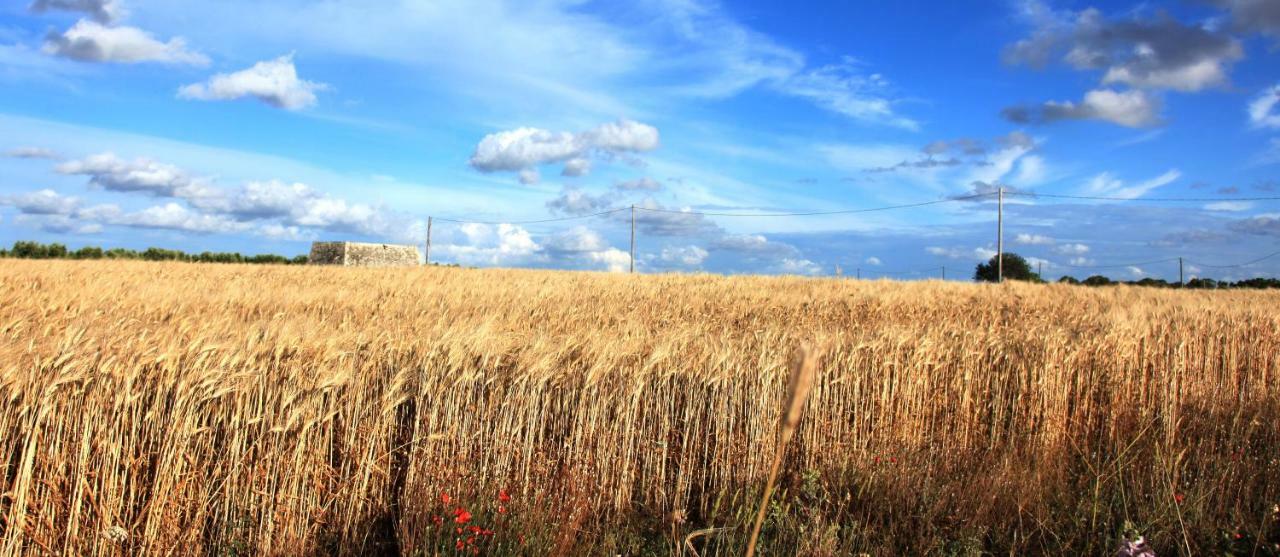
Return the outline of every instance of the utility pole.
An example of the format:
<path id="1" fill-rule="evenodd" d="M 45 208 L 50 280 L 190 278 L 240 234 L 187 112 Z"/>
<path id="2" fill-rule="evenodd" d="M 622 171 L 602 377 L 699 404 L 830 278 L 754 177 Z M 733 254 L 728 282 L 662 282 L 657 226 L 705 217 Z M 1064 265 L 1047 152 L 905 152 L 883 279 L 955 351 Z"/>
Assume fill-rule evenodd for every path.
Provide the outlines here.
<path id="1" fill-rule="evenodd" d="M 430 265 L 429 255 L 430 256 L 431 241 L 432 225 L 433 217 L 429 216 L 427 223 L 424 257 L 424 265 Z"/>
<path id="2" fill-rule="evenodd" d="M 636 223 L 635 218 L 635 206 L 633 203 L 630 209 L 631 213 L 630 260 L 630 264 L 629 273 L 635 273 L 635 255 L 636 251 L 635 240 Z"/>
<path id="3" fill-rule="evenodd" d="M 1183 270 L 1183 259 L 1181 256 L 1178 258 L 1179 264 L 1179 282 L 1180 286 L 1185 286 Z"/>
<path id="4" fill-rule="evenodd" d="M 1044 262 L 1041 261 L 1037 262 L 1037 274 L 1043 281 L 1043 276 L 1042 269 L 1043 263 Z"/>
<path id="5" fill-rule="evenodd" d="M 998 282 L 1003 283 L 1003 205 L 1004 189 L 1002 185 L 998 190 L 998 227 L 997 250 Z"/>
<path id="6" fill-rule="evenodd" d="M 946 279 L 946 270 L 945 265 L 941 267 L 941 278 L 944 282 Z"/>
<path id="7" fill-rule="evenodd" d="M 859 266 L 857 269 L 856 267 L 856 276 L 859 281 L 861 279 L 860 268 Z"/>

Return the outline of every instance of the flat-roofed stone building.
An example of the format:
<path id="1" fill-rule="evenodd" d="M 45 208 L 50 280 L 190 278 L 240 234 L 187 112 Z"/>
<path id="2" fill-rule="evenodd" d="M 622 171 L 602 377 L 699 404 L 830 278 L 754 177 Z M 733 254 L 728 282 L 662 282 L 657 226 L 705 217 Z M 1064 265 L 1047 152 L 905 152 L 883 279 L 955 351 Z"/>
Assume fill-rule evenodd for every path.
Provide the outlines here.
<path id="1" fill-rule="evenodd" d="M 345 242 L 313 242 L 308 260 L 308 264 L 372 267 L 401 267 L 418 265 L 420 256 L 417 248 L 411 245 Z"/>

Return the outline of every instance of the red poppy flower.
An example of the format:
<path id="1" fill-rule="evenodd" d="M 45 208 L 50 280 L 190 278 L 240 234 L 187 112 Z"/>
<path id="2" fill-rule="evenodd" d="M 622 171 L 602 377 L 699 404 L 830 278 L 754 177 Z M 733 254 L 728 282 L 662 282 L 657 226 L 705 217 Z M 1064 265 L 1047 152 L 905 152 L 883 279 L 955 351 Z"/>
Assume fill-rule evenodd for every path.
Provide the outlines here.
<path id="1" fill-rule="evenodd" d="M 1178 493 L 1174 495 L 1175 503 L 1182 504 L 1185 498 L 1184 494 Z"/>
<path id="2" fill-rule="evenodd" d="M 458 540 L 456 544 L 456 549 L 460 550 L 464 549 L 464 544 L 462 540 Z"/>
<path id="3" fill-rule="evenodd" d="M 498 508 L 498 512 L 501 514 L 505 514 L 507 510 L 505 506 L 500 505 Z"/>
<path id="4" fill-rule="evenodd" d="M 470 521 L 473 515 L 466 510 L 462 508 L 458 508 L 454 510 L 455 520 L 458 524 L 464 524 Z"/>
<path id="5" fill-rule="evenodd" d="M 510 501 L 511 497 L 505 489 L 500 489 L 498 497 L 499 501 L 505 503 Z"/>
<path id="6" fill-rule="evenodd" d="M 451 500 L 450 496 L 445 492 L 441 492 L 441 498 L 442 502 L 446 505 L 450 504 Z"/>

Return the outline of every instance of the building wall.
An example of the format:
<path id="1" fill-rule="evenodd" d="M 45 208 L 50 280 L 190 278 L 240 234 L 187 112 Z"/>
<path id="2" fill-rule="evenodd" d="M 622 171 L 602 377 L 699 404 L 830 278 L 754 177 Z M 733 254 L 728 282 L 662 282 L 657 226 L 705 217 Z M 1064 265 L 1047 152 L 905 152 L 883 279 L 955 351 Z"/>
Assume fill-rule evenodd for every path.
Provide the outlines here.
<path id="1" fill-rule="evenodd" d="M 329 265 L 345 265 L 346 242 L 313 242 L 308 259 L 308 264 Z"/>
<path id="2" fill-rule="evenodd" d="M 312 246 L 309 262 L 313 264 L 331 264 L 348 266 L 381 267 L 414 266 L 419 264 L 419 251 L 414 245 L 382 244 L 347 242 L 315 242 Z"/>

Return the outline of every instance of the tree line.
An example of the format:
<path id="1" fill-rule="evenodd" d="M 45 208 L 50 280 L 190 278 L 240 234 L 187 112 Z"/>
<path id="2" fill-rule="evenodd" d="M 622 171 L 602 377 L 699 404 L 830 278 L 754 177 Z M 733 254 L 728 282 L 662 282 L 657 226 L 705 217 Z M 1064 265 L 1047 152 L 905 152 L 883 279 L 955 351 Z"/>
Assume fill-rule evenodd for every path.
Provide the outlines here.
<path id="1" fill-rule="evenodd" d="M 243 255 L 237 252 L 213 252 L 205 251 L 198 254 L 190 254 L 182 251 L 151 247 L 141 251 L 122 248 L 103 249 L 95 246 L 87 246 L 72 251 L 60 243 L 43 244 L 38 242 L 18 241 L 8 250 L 0 248 L 0 257 L 31 259 L 116 259 L 158 261 L 176 261 L 214 263 L 289 264 L 307 264 L 308 255 L 299 255 L 291 258 L 274 254 Z"/>
<path id="2" fill-rule="evenodd" d="M 1184 284 L 1153 278 L 1145 278 L 1134 281 L 1118 281 L 1102 275 L 1093 275 L 1081 280 L 1068 275 L 1060 278 L 1059 283 L 1090 286 L 1107 286 L 1121 284 L 1150 287 L 1200 289 L 1245 288 L 1263 289 L 1270 288 L 1280 288 L 1280 279 L 1260 277 L 1236 281 L 1219 280 L 1197 277 L 1191 279 Z M 1032 271 L 1030 264 L 1022 257 L 1013 253 L 1004 253 L 1003 258 L 1003 277 L 1007 280 L 1016 280 L 1043 283 L 1047 282 L 1038 274 Z M 993 256 L 988 262 L 978 264 L 975 271 L 974 280 L 980 282 L 996 282 L 998 278 L 998 256 Z"/>

